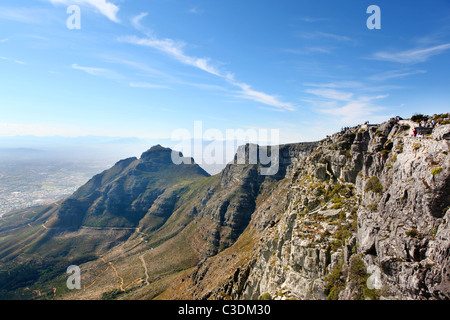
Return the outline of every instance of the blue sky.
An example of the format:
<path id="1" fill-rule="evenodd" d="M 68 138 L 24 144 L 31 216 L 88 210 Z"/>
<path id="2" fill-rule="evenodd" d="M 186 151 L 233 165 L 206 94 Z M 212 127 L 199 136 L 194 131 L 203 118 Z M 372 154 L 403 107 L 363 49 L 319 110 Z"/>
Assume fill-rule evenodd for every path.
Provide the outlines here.
<path id="1" fill-rule="evenodd" d="M 2 0 L 0 7 L 0 136 L 28 135 L 45 136 L 72 136 L 94 135 L 166 139 L 177 129 L 193 130 L 194 121 L 202 121 L 204 129 L 213 128 L 221 130 L 259 128 L 280 129 L 280 143 L 320 140 L 344 126 L 353 126 L 368 120 L 375 124 L 396 115 L 408 117 L 416 113 L 443 113 L 449 111 L 450 91 L 450 2 L 446 0 L 421 1 L 349 0 L 284 0 L 280 1 L 228 0 Z M 368 6 L 373 4 L 381 7 L 381 30 L 369 30 L 366 25 Z M 81 30 L 71 30 L 66 27 L 68 5 L 80 6 Z"/>

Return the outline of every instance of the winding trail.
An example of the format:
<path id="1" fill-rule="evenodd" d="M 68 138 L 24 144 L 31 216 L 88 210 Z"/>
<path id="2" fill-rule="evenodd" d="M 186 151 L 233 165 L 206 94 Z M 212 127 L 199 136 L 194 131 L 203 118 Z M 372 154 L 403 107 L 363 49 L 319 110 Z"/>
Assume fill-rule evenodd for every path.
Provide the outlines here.
<path id="1" fill-rule="evenodd" d="M 122 277 L 120 277 L 117 270 L 114 266 L 112 262 L 107 262 L 103 257 L 101 258 L 104 263 L 108 263 L 114 271 L 115 273 L 117 278 L 119 278 L 121 283 L 120 282 L 119 289 L 123 292 L 126 290 L 123 288 L 124 280 Z"/>
<path id="2" fill-rule="evenodd" d="M 141 255 L 140 254 L 139 258 L 141 261 L 143 265 L 145 272 L 146 279 L 145 280 L 146 284 L 148 285 L 150 284 L 148 280 L 149 278 L 148 271 L 144 257 L 145 253 Z"/>

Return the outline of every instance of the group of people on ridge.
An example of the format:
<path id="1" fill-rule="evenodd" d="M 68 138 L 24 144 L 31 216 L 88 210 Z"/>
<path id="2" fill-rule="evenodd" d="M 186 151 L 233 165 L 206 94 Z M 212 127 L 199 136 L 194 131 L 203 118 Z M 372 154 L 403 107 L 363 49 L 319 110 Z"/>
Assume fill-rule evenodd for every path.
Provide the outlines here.
<path id="1" fill-rule="evenodd" d="M 437 122 L 433 119 L 429 120 L 426 120 L 428 121 L 423 120 L 419 122 L 419 128 L 428 128 L 432 129 L 440 126 L 440 122 L 439 121 Z M 422 138 L 424 137 L 424 133 L 423 130 L 417 129 L 417 127 L 414 127 L 412 131 L 412 136 L 415 137 Z"/>

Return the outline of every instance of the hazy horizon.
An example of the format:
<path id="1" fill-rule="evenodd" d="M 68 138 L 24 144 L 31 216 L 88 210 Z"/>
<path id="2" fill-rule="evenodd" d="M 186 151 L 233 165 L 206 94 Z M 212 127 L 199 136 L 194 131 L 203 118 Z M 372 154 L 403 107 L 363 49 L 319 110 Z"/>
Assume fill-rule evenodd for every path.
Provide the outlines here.
<path id="1" fill-rule="evenodd" d="M 0 69 L 0 104 L 2 111 L 0 122 L 0 136 L 26 135 L 75 137 L 85 135 L 169 139 L 175 130 L 190 129 L 196 121 L 202 121 L 204 128 L 224 132 L 228 129 L 270 128 L 280 130 L 280 143 L 288 143 L 319 140 L 345 126 L 353 126 L 368 121 L 372 123 L 384 121 L 393 116 L 409 117 L 416 113 L 447 113 L 450 94 L 448 89 L 450 46 L 450 4 L 445 0 L 437 0 L 425 5 L 407 1 L 325 1 L 315 2 L 303 0 L 269 1 L 215 1 L 197 0 L 188 2 L 157 0 L 150 2 L 100 0 L 59 0 L 19 1 L 5 0 L 0 6 Z M 372 15 L 366 11 L 373 3 L 380 8 L 380 29 L 370 29 L 366 24 Z"/>

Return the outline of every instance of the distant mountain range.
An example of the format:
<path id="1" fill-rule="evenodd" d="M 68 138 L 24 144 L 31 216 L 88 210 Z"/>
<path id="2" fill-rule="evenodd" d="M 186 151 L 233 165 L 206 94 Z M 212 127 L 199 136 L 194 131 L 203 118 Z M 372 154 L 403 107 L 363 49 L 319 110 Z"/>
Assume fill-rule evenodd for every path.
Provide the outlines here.
<path id="1" fill-rule="evenodd" d="M 156 139 L 132 137 L 80 136 L 82 137 L 73 137 L 51 136 L 46 137 L 34 136 L 12 136 L 10 137 L 0 137 L 0 159 L 27 159 L 40 158 L 64 160 L 79 161 L 103 162 L 112 164 L 121 159 L 131 156 L 137 156 L 149 146 L 160 144 L 173 148 L 181 143 L 185 146 L 199 144 L 205 147 L 212 143 L 212 141 L 204 140 L 188 140 L 180 141 L 169 139 Z M 229 155 L 225 154 L 223 160 L 208 163 L 202 159 L 197 159 L 198 164 L 211 174 L 219 173 L 231 159 L 240 142 L 244 145 L 245 141 L 238 141 L 234 150 L 228 150 Z"/>
<path id="2" fill-rule="evenodd" d="M 379 125 L 363 125 L 346 129 L 318 142 L 279 145 L 279 169 L 275 175 L 261 175 L 262 162 L 240 164 L 236 161 L 242 153 L 248 156 L 250 145 L 242 146 L 233 160 L 219 174 L 211 175 L 195 163 L 175 165 L 172 161 L 172 149 L 156 145 L 141 155 L 118 161 L 111 168 L 96 175 L 69 197 L 54 204 L 7 214 L 0 221 L 0 298 L 29 299 L 328 299 L 450 299 L 450 245 L 449 152 L 450 124 L 436 128 L 430 136 L 422 139 L 411 137 L 412 121 L 392 119 Z M 66 286 L 66 268 L 71 265 L 80 266 L 82 288 L 71 290 Z"/>

